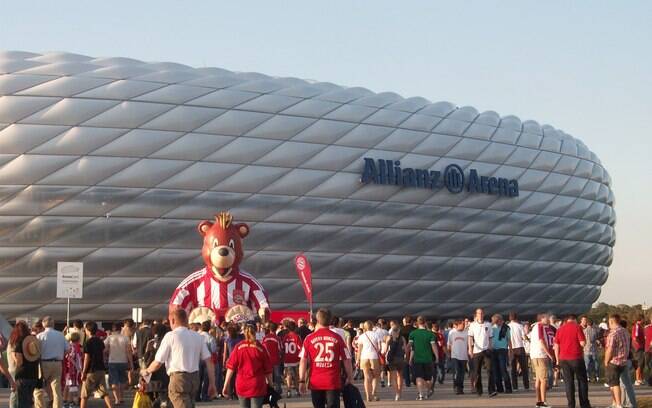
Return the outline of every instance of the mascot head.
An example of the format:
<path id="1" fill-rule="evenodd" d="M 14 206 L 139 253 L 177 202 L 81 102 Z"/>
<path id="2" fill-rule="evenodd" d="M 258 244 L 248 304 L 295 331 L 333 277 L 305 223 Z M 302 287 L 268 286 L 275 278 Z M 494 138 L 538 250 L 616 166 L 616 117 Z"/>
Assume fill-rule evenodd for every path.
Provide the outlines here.
<path id="1" fill-rule="evenodd" d="M 221 212 L 215 216 L 215 222 L 205 221 L 201 222 L 198 226 L 199 233 L 204 237 L 202 252 L 202 256 L 206 265 L 213 273 L 216 278 L 223 281 L 229 280 L 234 269 L 237 269 L 243 257 L 242 240 L 249 234 L 249 228 L 247 224 L 241 223 L 233 223 L 233 217 L 227 212 Z"/>

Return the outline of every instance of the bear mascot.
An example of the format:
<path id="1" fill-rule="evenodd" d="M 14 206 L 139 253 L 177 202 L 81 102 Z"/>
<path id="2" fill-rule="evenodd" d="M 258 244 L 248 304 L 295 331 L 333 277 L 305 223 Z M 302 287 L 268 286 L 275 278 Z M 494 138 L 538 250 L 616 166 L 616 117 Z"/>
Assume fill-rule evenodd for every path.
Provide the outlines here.
<path id="1" fill-rule="evenodd" d="M 250 232 L 248 225 L 243 223 L 234 223 L 232 215 L 227 212 L 221 212 L 215 216 L 215 222 L 203 221 L 198 225 L 199 234 L 203 236 L 202 256 L 205 264 L 204 268 L 190 275 L 180 283 L 172 295 L 169 305 L 170 310 L 183 307 L 190 316 L 190 321 L 209 320 L 218 323 L 225 320 L 244 321 L 254 319 L 256 313 L 264 321 L 269 318 L 270 311 L 267 295 L 262 286 L 253 276 L 239 268 L 243 255 L 242 241 Z"/>

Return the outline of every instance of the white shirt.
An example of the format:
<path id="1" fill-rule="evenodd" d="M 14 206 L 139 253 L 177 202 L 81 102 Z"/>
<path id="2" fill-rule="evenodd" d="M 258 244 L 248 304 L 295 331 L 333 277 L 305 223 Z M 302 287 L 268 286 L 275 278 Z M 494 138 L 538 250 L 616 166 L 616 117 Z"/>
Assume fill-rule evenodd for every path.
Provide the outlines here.
<path id="1" fill-rule="evenodd" d="M 493 336 L 493 331 L 489 322 L 485 322 L 479 323 L 474 321 L 470 324 L 468 332 L 468 336 L 473 338 L 474 344 L 473 349 L 473 353 L 479 353 L 489 349 L 490 347 L 490 340 Z"/>
<path id="2" fill-rule="evenodd" d="M 524 347 L 524 329 L 522 324 L 518 322 L 513 321 L 508 324 L 510 329 L 510 333 L 511 345 L 513 349 L 520 348 Z"/>
<path id="3" fill-rule="evenodd" d="M 62 361 L 65 353 L 69 348 L 69 344 L 61 332 L 48 327 L 42 332 L 36 335 L 37 339 L 40 340 L 41 350 L 41 360 L 55 360 Z"/>
<path id="4" fill-rule="evenodd" d="M 541 343 L 542 339 L 545 343 L 545 331 L 540 323 L 535 323 L 532 327 L 530 334 L 530 358 L 549 358 L 545 351 Z"/>
<path id="5" fill-rule="evenodd" d="M 448 345 L 451 349 L 451 359 L 464 360 L 464 361 L 468 360 L 468 335 L 466 331 L 458 331 L 457 329 L 453 329 L 449 331 L 448 338 Z"/>
<path id="6" fill-rule="evenodd" d="M 158 349 L 154 360 L 161 364 L 165 364 L 168 375 L 174 372 L 180 372 L 193 373 L 199 371 L 199 364 L 200 360 L 205 360 L 211 357 L 203 337 L 199 334 L 184 327 L 178 327 L 165 335 Z"/>
<path id="7" fill-rule="evenodd" d="M 104 342 L 109 351 L 108 363 L 128 363 L 127 349 L 130 343 L 129 337 L 118 333 L 114 333 L 107 337 Z"/>
<path id="8" fill-rule="evenodd" d="M 381 352 L 382 343 L 378 334 L 373 331 L 366 331 L 358 337 L 357 344 L 361 351 L 360 358 L 362 360 L 378 360 L 379 358 L 378 352 Z"/>

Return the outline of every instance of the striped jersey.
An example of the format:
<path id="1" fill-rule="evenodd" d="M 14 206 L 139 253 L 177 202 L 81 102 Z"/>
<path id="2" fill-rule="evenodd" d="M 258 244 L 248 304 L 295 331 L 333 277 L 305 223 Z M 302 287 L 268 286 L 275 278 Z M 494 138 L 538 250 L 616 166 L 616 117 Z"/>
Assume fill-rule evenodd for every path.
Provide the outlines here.
<path id="1" fill-rule="evenodd" d="M 267 295 L 259 282 L 250 274 L 241 270 L 232 271 L 231 279 L 227 281 L 217 280 L 209 269 L 205 267 L 189 276 L 179 284 L 171 298 L 170 304 L 179 306 L 189 313 L 193 309 L 201 306 L 210 308 L 215 312 L 219 319 L 223 318 L 227 311 L 232 307 L 238 305 L 244 305 L 256 312 L 261 308 L 269 308 Z"/>

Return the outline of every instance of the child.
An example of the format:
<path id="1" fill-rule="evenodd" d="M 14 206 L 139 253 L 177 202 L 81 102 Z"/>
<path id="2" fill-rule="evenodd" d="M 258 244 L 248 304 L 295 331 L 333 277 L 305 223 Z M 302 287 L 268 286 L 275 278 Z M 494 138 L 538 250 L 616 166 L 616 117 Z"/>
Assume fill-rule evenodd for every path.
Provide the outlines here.
<path id="1" fill-rule="evenodd" d="M 71 332 L 69 335 L 71 345 L 69 350 L 64 357 L 64 375 L 63 379 L 64 389 L 64 407 L 68 408 L 78 404 L 80 382 L 81 378 L 82 364 L 82 350 L 80 342 L 81 337 L 78 332 Z"/>

